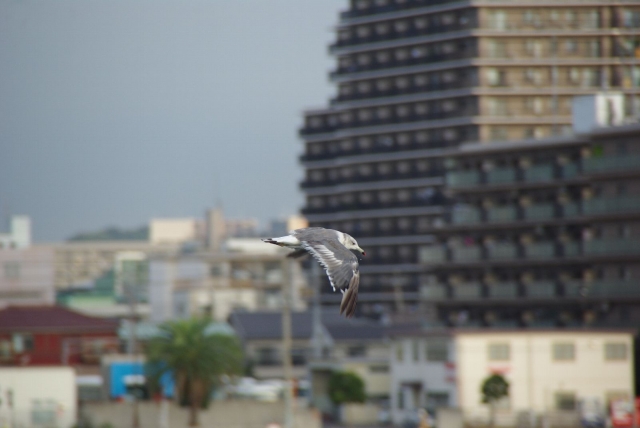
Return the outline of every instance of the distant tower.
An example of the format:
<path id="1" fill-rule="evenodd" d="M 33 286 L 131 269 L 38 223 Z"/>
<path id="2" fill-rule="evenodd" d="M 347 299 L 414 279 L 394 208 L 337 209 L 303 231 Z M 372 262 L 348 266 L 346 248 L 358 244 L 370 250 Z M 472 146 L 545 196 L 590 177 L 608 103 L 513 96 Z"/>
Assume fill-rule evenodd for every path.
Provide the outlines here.
<path id="1" fill-rule="evenodd" d="M 223 211 L 221 207 L 217 207 L 206 211 L 206 247 L 212 251 L 219 251 L 222 243 L 226 235 L 226 229 L 224 215 Z"/>
<path id="2" fill-rule="evenodd" d="M 10 230 L 11 228 L 11 235 L 13 243 L 16 248 L 26 248 L 30 247 L 31 243 L 31 224 L 30 217 L 22 215 L 18 215 L 16 216 L 12 216 Z"/>

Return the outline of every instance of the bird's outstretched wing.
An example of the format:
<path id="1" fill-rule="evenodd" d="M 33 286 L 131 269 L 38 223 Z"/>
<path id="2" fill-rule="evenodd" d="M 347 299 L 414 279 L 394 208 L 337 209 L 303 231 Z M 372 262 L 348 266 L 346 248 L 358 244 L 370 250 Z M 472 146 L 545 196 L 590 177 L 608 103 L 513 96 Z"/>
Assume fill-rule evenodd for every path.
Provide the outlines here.
<path id="1" fill-rule="evenodd" d="M 343 294 L 343 298 L 341 304 L 340 313 L 350 318 L 355 312 L 360 275 L 357 257 L 336 240 L 320 241 L 302 241 L 302 247 L 306 250 L 324 267 L 331 284 L 334 289 L 340 289 Z"/>

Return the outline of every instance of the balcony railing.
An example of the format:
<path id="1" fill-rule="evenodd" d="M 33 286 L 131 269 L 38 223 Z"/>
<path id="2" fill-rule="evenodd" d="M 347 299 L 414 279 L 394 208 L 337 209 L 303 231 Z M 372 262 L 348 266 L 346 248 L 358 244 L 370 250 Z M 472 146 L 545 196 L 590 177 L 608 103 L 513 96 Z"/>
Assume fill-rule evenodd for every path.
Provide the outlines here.
<path id="1" fill-rule="evenodd" d="M 387 4 L 380 6 L 375 5 L 362 9 L 352 9 L 341 13 L 340 15 L 342 19 L 347 19 L 359 17 L 375 15 L 383 13 L 387 13 L 419 8 L 429 6 L 456 2 L 458 0 L 418 0 L 414 1 L 401 3 L 393 2 L 387 2 Z"/>
<path id="2" fill-rule="evenodd" d="M 357 129 L 367 127 L 372 127 L 402 125 L 410 124 L 418 122 L 474 116 L 478 114 L 478 110 L 474 104 L 472 99 L 467 98 L 462 100 L 457 108 L 447 112 L 435 109 L 423 114 L 409 114 L 405 116 L 398 115 L 394 113 L 388 117 L 382 118 L 375 118 L 373 117 L 361 120 L 355 120 L 348 123 L 343 123 L 327 124 L 315 127 L 305 127 L 300 130 L 300 135 L 304 136 L 307 135 L 328 133 L 348 129 Z"/>
<path id="3" fill-rule="evenodd" d="M 556 244 L 553 242 L 537 242 L 524 246 L 525 258 L 552 258 L 556 256 Z"/>
<path id="4" fill-rule="evenodd" d="M 446 178 L 447 185 L 453 187 L 464 187 L 476 185 L 480 183 L 480 172 L 475 170 L 470 171 L 463 171 L 451 172 L 447 173 Z"/>
<path id="5" fill-rule="evenodd" d="M 362 72 L 380 70 L 386 70 L 396 68 L 450 61 L 467 59 L 471 59 L 477 57 L 477 47 L 474 45 L 470 45 L 449 54 L 432 52 L 427 55 L 419 57 L 411 57 L 401 60 L 391 60 L 383 63 L 373 62 L 366 65 L 358 65 L 354 64 L 340 67 L 331 73 L 331 77 L 339 76 Z"/>
<path id="6" fill-rule="evenodd" d="M 611 240 L 598 240 L 582 242 L 578 241 L 572 241 L 561 243 L 554 241 L 543 241 L 525 245 L 509 242 L 504 242 L 489 244 L 485 246 L 477 245 L 464 246 L 451 248 L 450 253 L 445 250 L 438 254 L 438 263 L 446 265 L 447 261 L 458 263 L 476 263 L 484 261 L 490 262 L 535 261 L 553 260 L 561 258 L 616 256 L 640 256 L 640 243 L 632 240 L 613 239 Z M 443 261 L 444 254 L 449 254 Z M 452 264 L 451 269 L 456 267 Z"/>
<path id="7" fill-rule="evenodd" d="M 487 220 L 490 222 L 510 222 L 516 220 L 518 211 L 516 206 L 503 206 L 501 207 L 494 207 L 487 210 Z"/>
<path id="8" fill-rule="evenodd" d="M 640 197 L 630 197 L 620 196 L 622 197 L 606 198 L 596 198 L 583 201 L 583 213 L 586 215 L 596 215 L 635 212 L 640 211 Z"/>
<path id="9" fill-rule="evenodd" d="M 507 282 L 503 283 L 499 283 L 488 286 L 488 293 L 489 297 L 494 298 L 514 298 L 518 296 L 518 284 L 515 282 Z"/>
<path id="10" fill-rule="evenodd" d="M 588 158 L 583 160 L 583 168 L 584 172 L 593 174 L 615 172 L 627 170 L 637 170 L 640 166 L 640 155 L 621 155 L 619 156 L 610 156 L 595 158 Z"/>
<path id="11" fill-rule="evenodd" d="M 390 89 L 384 90 L 373 88 L 365 92 L 357 92 L 353 90 L 348 93 L 344 93 L 340 94 L 331 101 L 332 104 L 361 100 L 367 100 L 386 97 L 400 97 L 404 95 L 409 95 L 414 96 L 421 93 L 430 93 L 436 91 L 442 91 L 472 88 L 478 85 L 477 78 L 463 77 L 450 82 L 443 82 L 439 81 L 422 85 L 412 84 L 403 89 L 392 87 Z"/>
<path id="12" fill-rule="evenodd" d="M 432 178 L 440 178 L 442 173 L 440 168 L 434 167 L 425 172 L 411 171 L 405 172 L 373 173 L 366 175 L 355 173 L 348 178 L 333 179 L 327 178 L 315 181 L 307 180 L 300 183 L 300 187 L 305 188 L 324 187 L 356 183 L 363 183 L 384 181 L 393 180 L 421 179 Z"/>
<path id="13" fill-rule="evenodd" d="M 533 298 L 552 298 L 556 296 L 557 289 L 556 284 L 552 281 L 537 281 L 535 282 L 527 283 L 525 286 L 525 293 L 526 297 Z"/>
<path id="14" fill-rule="evenodd" d="M 479 246 L 467 246 L 461 247 L 453 248 L 451 252 L 452 254 L 452 259 L 457 262 L 468 262 L 477 261 L 481 259 L 482 255 L 482 248 Z"/>
<path id="15" fill-rule="evenodd" d="M 580 171 L 578 165 L 574 163 L 564 164 L 560 169 L 553 164 L 543 164 L 535 165 L 529 168 L 520 170 L 512 167 L 496 168 L 486 172 L 479 170 L 455 170 L 447 172 L 447 184 L 452 187 L 470 187 L 484 185 L 502 185 L 514 183 L 531 183 L 552 182 L 558 178 L 563 179 L 571 179 L 576 177 Z"/>
<path id="16" fill-rule="evenodd" d="M 584 254 L 597 256 L 606 255 L 636 255 L 640 254 L 640 242 L 635 240 L 627 239 L 600 239 L 598 240 L 586 241 L 584 244 Z"/>
<path id="17" fill-rule="evenodd" d="M 585 283 L 581 293 L 586 297 L 636 297 L 640 296 L 640 288 L 637 283 L 625 281 L 593 281 L 595 282 Z"/>
<path id="18" fill-rule="evenodd" d="M 574 257 L 578 257 L 582 254 L 581 249 L 582 247 L 581 242 L 573 241 L 566 242 L 562 244 L 562 253 L 564 257 L 570 258 Z"/>
<path id="19" fill-rule="evenodd" d="M 477 299 L 482 298 L 482 284 L 478 283 L 466 283 L 464 284 L 459 284 L 452 287 L 453 297 L 457 299 Z"/>
<path id="20" fill-rule="evenodd" d="M 518 257 L 518 246 L 513 243 L 495 243 L 497 244 L 490 245 L 487 250 L 488 257 L 493 260 L 507 260 L 514 259 Z"/>
<path id="21" fill-rule="evenodd" d="M 477 208 L 471 207 L 454 207 L 452 214 L 452 223 L 456 225 L 461 224 L 475 224 L 480 223 L 482 219 L 481 215 L 481 211 Z"/>
<path id="22" fill-rule="evenodd" d="M 431 285 L 427 285 L 420 288 L 420 296 L 425 299 L 437 300 L 438 299 L 444 299 L 448 297 L 447 292 L 447 287 L 444 285 L 435 284 Z"/>
<path id="23" fill-rule="evenodd" d="M 573 300 L 590 299 L 619 299 L 640 298 L 640 288 L 633 281 L 615 280 L 601 280 L 589 282 L 578 280 L 570 280 L 562 283 L 556 283 L 552 281 L 541 281 L 523 284 L 524 296 L 520 294 L 521 284 L 516 281 L 508 281 L 485 285 L 478 281 L 452 285 L 440 284 L 432 284 L 422 287 L 420 294 L 421 299 L 442 300 L 447 299 L 449 295 L 455 300 L 479 300 L 504 299 L 519 302 L 523 305 L 530 305 L 530 299 L 556 300 L 561 299 Z M 486 289 L 486 293 L 482 290 Z"/>
<path id="24" fill-rule="evenodd" d="M 313 154 L 307 153 L 299 157 L 301 162 L 326 160 L 350 156 L 369 155 L 392 153 L 430 149 L 439 149 L 449 147 L 455 145 L 456 140 L 451 141 L 439 140 L 430 140 L 427 145 L 414 141 L 409 144 L 401 146 L 397 144 L 387 145 L 379 144 L 367 149 L 356 147 L 349 149 L 331 151 L 327 150 L 322 152 Z"/>
<path id="25" fill-rule="evenodd" d="M 547 220 L 551 219 L 555 217 L 555 205 L 550 203 L 545 204 L 541 204 L 533 205 L 525 207 L 524 212 L 525 218 L 528 220 Z"/>
<path id="26" fill-rule="evenodd" d="M 496 168 L 486 173 L 487 184 L 498 184 L 511 183 L 516 180 L 516 170 L 513 168 Z"/>
<path id="27" fill-rule="evenodd" d="M 418 259 L 420 263 L 430 264 L 437 263 L 442 263 L 446 261 L 447 252 L 445 248 L 441 246 L 432 246 L 428 247 L 421 247 L 418 252 Z"/>
<path id="28" fill-rule="evenodd" d="M 554 172 L 554 165 L 550 164 L 545 164 L 541 165 L 536 165 L 524 170 L 524 178 L 526 182 L 531 182 L 533 183 L 549 181 L 555 179 Z"/>

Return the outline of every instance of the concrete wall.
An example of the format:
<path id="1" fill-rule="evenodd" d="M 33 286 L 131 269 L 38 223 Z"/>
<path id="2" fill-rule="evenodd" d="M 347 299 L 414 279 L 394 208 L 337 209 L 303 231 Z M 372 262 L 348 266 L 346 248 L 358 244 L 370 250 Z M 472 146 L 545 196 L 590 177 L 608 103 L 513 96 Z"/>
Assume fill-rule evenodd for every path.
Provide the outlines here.
<path id="1" fill-rule="evenodd" d="M 0 392 L 3 402 L 0 413 L 0 426 L 10 426 L 8 421 L 13 420 L 13 426 L 45 426 L 36 424 L 39 417 L 52 422 L 49 426 L 71 427 L 76 422 L 77 406 L 75 374 L 72 368 L 66 367 L 27 368 L 19 367 L 0 368 Z M 8 410 L 7 391 L 12 391 L 13 399 L 13 410 Z"/>

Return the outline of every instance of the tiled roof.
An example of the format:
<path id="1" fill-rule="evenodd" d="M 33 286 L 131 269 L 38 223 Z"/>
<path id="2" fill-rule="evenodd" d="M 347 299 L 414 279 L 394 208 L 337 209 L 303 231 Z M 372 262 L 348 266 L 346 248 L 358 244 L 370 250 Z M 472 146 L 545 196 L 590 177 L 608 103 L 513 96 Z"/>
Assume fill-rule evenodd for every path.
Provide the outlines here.
<path id="1" fill-rule="evenodd" d="M 118 321 L 88 316 L 68 309 L 60 306 L 10 306 L 0 311 L 0 331 L 14 331 L 19 330 L 28 332 L 38 330 L 76 332 L 81 331 L 94 332 L 98 331 L 103 332 L 116 332 L 118 325 Z"/>

